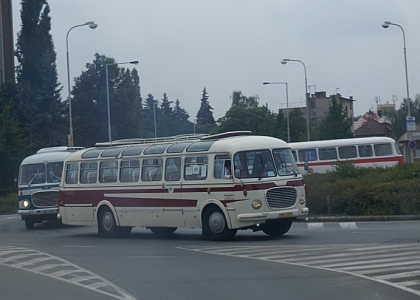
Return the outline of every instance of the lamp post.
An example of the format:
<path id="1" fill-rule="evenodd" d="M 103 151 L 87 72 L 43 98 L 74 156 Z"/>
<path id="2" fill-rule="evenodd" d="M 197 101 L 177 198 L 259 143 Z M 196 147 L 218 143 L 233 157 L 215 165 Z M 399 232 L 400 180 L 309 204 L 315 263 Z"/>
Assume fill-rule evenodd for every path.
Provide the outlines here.
<path id="1" fill-rule="evenodd" d="M 286 110 L 287 128 L 287 141 L 289 144 L 290 140 L 290 135 L 289 118 L 289 114 L 288 97 L 288 83 L 286 82 L 263 82 L 263 85 L 274 84 L 285 84 L 286 88 Z"/>
<path id="2" fill-rule="evenodd" d="M 408 117 L 412 116 L 411 115 L 410 109 L 409 90 L 408 76 L 407 61 L 406 50 L 405 33 L 403 27 L 398 24 L 393 23 L 389 21 L 385 21 L 382 25 L 383 28 L 387 28 L 391 25 L 399 27 L 402 31 L 403 35 L 403 41 L 404 53 L 405 69 L 406 83 L 407 101 L 408 113 Z"/>
<path id="3" fill-rule="evenodd" d="M 77 27 L 85 26 L 89 26 L 89 28 L 94 29 L 98 27 L 96 26 L 99 26 L 92 21 L 88 21 L 90 22 L 86 22 L 83 24 L 76 25 L 70 28 L 67 33 L 66 38 L 66 47 L 67 65 L 68 85 L 68 94 L 69 112 L 70 132 L 70 138 L 68 142 L 69 147 L 73 147 L 73 134 L 72 113 L 71 99 L 70 90 L 70 75 L 69 60 L 68 39 L 69 34 L 71 30 Z"/>
<path id="4" fill-rule="evenodd" d="M 287 62 L 299 62 L 303 65 L 304 69 L 305 77 L 305 96 L 306 106 L 307 124 L 307 140 L 310 141 L 309 122 L 309 108 L 307 86 L 307 77 L 306 66 L 302 61 L 293 59 L 283 59 L 282 64 L 287 64 Z"/>
<path id="5" fill-rule="evenodd" d="M 106 69 L 106 80 L 107 98 L 107 108 L 108 126 L 108 134 L 110 144 L 112 140 L 111 137 L 111 132 L 110 113 L 110 109 L 109 94 L 108 71 L 108 67 L 109 65 L 128 64 L 133 64 L 137 65 L 138 63 L 138 61 L 129 61 L 127 62 L 119 62 L 105 65 Z"/>

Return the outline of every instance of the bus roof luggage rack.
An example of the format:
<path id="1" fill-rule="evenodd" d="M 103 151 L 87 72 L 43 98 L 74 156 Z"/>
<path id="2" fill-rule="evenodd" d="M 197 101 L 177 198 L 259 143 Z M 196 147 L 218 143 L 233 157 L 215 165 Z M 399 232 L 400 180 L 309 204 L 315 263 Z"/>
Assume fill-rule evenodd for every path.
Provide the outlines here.
<path id="1" fill-rule="evenodd" d="M 75 147 L 59 146 L 55 146 L 57 147 L 52 147 L 42 148 L 37 151 L 37 153 L 55 152 L 58 151 L 74 151 L 86 149 L 83 147 Z"/>
<path id="2" fill-rule="evenodd" d="M 219 139 L 231 137 L 248 135 L 252 135 L 252 132 L 250 131 L 230 131 L 232 132 L 227 132 L 211 135 L 203 137 L 200 139 L 202 140 Z"/>
<path id="3" fill-rule="evenodd" d="M 111 142 L 100 142 L 95 144 L 96 147 L 103 147 L 120 146 L 124 145 L 143 144 L 152 144 L 172 142 L 182 142 L 186 141 L 199 140 L 209 136 L 208 134 L 185 134 L 183 135 L 178 135 L 169 137 L 147 138 L 136 138 L 116 140 Z"/>

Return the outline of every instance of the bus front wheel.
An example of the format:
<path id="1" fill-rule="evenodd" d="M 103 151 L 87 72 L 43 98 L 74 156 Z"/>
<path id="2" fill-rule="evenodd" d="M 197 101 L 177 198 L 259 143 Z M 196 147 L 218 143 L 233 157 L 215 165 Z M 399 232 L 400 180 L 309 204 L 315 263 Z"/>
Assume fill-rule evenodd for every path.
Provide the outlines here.
<path id="1" fill-rule="evenodd" d="M 35 221 L 32 217 L 28 217 L 25 219 L 25 223 L 26 229 L 33 229 L 34 227 Z"/>
<path id="2" fill-rule="evenodd" d="M 231 240 L 235 236 L 237 229 L 229 229 L 227 223 L 226 219 L 223 213 L 217 206 L 212 206 L 204 210 L 203 217 L 203 231 L 204 235 L 215 241 Z"/>
<path id="3" fill-rule="evenodd" d="M 290 229 L 292 225 L 292 220 L 284 219 L 286 220 L 278 220 L 270 222 L 271 221 L 269 221 L 262 225 L 262 231 L 266 234 L 270 236 L 280 236 L 288 232 Z"/>

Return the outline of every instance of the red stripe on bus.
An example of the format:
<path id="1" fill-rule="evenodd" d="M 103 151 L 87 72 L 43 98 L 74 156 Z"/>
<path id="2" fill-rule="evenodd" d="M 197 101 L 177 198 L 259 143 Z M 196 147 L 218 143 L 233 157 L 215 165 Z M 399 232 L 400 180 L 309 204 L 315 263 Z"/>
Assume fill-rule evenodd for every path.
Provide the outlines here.
<path id="1" fill-rule="evenodd" d="M 377 163 L 392 162 L 396 162 L 401 165 L 404 161 L 402 156 L 397 156 L 395 157 L 374 158 L 365 159 L 353 160 L 344 160 L 326 161 L 318 162 L 320 161 L 315 162 L 311 161 L 307 163 L 311 166 L 328 166 L 336 164 L 345 163 L 363 164 L 366 163 Z M 299 168 L 300 167 L 304 167 L 304 163 L 298 163 Z"/>

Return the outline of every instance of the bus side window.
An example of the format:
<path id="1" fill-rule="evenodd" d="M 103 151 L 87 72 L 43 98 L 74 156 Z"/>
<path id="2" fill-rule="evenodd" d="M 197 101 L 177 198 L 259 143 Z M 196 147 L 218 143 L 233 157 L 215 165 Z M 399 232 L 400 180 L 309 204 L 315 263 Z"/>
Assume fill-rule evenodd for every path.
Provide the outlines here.
<path id="1" fill-rule="evenodd" d="M 207 156 L 191 156 L 185 158 L 184 173 L 184 179 L 187 180 L 204 180 L 207 178 L 208 158 Z"/>
<path id="2" fill-rule="evenodd" d="M 387 144 L 389 143 L 385 144 L 375 144 L 374 147 L 375 155 L 378 156 L 387 156 L 392 155 L 392 149 L 391 144 Z"/>
<path id="3" fill-rule="evenodd" d="M 230 156 L 227 154 L 223 155 L 217 155 L 215 156 L 214 165 L 214 172 L 213 174 L 215 179 L 230 179 L 233 174 L 232 175 L 231 161 Z"/>
<path id="4" fill-rule="evenodd" d="M 163 161 L 162 159 L 145 159 L 143 160 L 142 171 L 142 181 L 161 181 L 162 177 L 162 173 Z"/>
<path id="5" fill-rule="evenodd" d="M 104 161 L 100 163 L 99 172 L 100 176 L 99 177 L 99 181 L 102 183 L 112 182 L 116 182 L 117 180 L 117 165 L 118 165 L 117 161 Z"/>
<path id="6" fill-rule="evenodd" d="M 66 166 L 66 177 L 65 182 L 68 184 L 77 184 L 78 180 L 78 163 L 68 163 Z"/>
<path id="7" fill-rule="evenodd" d="M 165 181 L 178 181 L 180 180 L 181 172 L 180 168 L 181 164 L 181 159 L 180 157 L 177 157 L 173 158 L 168 158 L 166 159 L 165 172 Z"/>
<path id="8" fill-rule="evenodd" d="M 372 147 L 371 145 L 359 145 L 358 148 L 359 152 L 359 156 L 362 157 L 369 157 L 373 156 L 373 152 Z"/>
<path id="9" fill-rule="evenodd" d="M 140 161 L 136 159 L 134 160 L 123 160 L 121 161 L 120 170 L 120 182 L 137 182 L 139 179 Z"/>
<path id="10" fill-rule="evenodd" d="M 96 182 L 97 163 L 95 162 L 93 163 L 81 163 L 80 174 L 80 183 L 84 184 L 88 183 L 92 183 Z"/>

